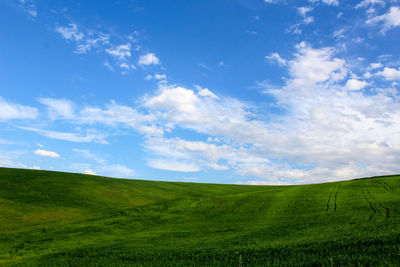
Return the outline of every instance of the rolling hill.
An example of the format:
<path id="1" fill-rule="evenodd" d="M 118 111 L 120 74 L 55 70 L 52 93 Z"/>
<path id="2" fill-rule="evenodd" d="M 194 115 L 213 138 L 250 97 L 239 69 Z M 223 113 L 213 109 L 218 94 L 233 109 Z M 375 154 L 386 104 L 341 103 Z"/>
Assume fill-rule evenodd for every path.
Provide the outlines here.
<path id="1" fill-rule="evenodd" d="M 257 186 L 181 183 L 118 179 L 78 174 L 46 171 L 0 168 L 0 265 L 11 266 L 215 266 L 256 266 L 275 265 L 279 266 L 314 265 L 397 265 L 400 261 L 400 176 L 375 177 L 341 182 L 292 186 Z"/>

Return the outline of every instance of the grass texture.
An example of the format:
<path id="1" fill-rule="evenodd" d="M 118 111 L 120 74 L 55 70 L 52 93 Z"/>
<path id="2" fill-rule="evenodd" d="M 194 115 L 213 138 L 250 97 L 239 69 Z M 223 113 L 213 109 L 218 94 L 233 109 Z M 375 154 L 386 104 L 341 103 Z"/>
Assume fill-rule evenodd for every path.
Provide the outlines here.
<path id="1" fill-rule="evenodd" d="M 0 168 L 0 266 L 9 266 L 310 266 L 397 266 L 400 262 L 400 176 L 376 177 L 349 181 L 297 186 L 254 186 L 211 184 L 181 183 L 118 179 L 78 174 L 46 171 Z"/>

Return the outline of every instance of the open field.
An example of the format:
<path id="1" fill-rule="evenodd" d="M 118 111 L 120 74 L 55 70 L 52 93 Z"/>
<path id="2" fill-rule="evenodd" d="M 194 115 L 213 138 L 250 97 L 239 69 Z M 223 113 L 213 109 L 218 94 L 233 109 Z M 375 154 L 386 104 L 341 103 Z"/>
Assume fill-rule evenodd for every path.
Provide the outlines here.
<path id="1" fill-rule="evenodd" d="M 0 168 L 0 265 L 13 266 L 81 266 L 85 265 L 104 266 L 200 266 L 327 265 L 397 265 L 400 261 L 400 176 L 390 176 L 331 183 L 295 186 L 253 186 L 162 182 L 116 179 L 78 174 L 44 171 Z"/>

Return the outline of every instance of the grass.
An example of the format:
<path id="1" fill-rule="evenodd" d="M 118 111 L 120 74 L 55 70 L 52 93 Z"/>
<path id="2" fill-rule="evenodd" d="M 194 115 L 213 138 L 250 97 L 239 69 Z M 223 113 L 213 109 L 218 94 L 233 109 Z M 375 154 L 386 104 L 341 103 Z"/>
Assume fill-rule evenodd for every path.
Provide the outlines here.
<path id="1" fill-rule="evenodd" d="M 306 265 L 323 266 L 349 265 L 354 266 L 398 266 L 400 258 L 400 176 L 379 177 L 341 182 L 295 186 L 256 186 L 179 183 L 118 179 L 78 174 L 44 171 L 0 168 L 0 265 L 11 266 L 267 266 L 302 266 Z"/>

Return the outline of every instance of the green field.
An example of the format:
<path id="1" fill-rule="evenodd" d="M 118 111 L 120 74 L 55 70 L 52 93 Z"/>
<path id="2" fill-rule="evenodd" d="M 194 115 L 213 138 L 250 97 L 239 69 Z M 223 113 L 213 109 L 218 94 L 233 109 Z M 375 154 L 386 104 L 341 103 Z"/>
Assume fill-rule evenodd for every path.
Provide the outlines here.
<path id="1" fill-rule="evenodd" d="M 78 174 L 44 171 L 0 168 L 0 265 L 13 266 L 217 266 L 256 266 L 275 265 L 282 266 L 311 265 L 320 266 L 345 265 L 398 266 L 400 262 L 400 176 L 379 177 L 341 182 L 295 186 L 253 186 L 164 182 L 118 179 Z"/>

